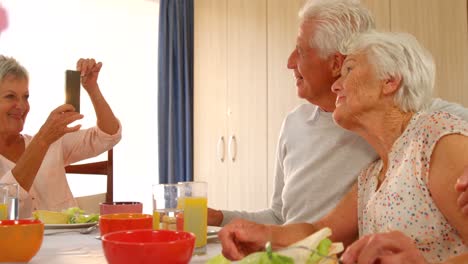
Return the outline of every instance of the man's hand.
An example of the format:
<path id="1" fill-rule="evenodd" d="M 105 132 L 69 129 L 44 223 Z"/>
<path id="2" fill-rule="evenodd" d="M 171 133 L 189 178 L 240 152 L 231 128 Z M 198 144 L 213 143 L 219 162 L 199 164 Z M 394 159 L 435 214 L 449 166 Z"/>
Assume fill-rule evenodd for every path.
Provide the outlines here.
<path id="1" fill-rule="evenodd" d="M 213 209 L 212 208 L 208 208 L 208 220 L 207 222 L 209 226 L 220 226 L 222 222 L 224 217 L 222 211 Z"/>
<path id="2" fill-rule="evenodd" d="M 222 253 L 227 259 L 234 260 L 238 260 L 254 252 L 259 251 L 264 249 L 266 243 L 269 239 L 271 237 L 269 228 L 265 225 L 259 224 L 241 219 L 235 219 L 218 232 L 218 238 L 220 239 L 222 246 Z"/>

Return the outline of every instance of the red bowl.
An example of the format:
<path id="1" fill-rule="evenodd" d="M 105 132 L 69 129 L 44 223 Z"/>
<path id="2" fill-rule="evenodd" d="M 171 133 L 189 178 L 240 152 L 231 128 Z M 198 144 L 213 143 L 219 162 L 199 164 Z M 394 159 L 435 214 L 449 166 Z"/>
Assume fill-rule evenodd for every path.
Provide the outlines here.
<path id="1" fill-rule="evenodd" d="M 195 242 L 195 237 L 192 233 L 180 231 L 160 230 L 132 230 L 128 231 L 120 231 L 107 234 L 101 237 L 104 253 L 109 264 L 125 264 L 132 263 L 147 264 L 158 263 L 185 264 L 189 263 L 193 253 Z"/>
<path id="2" fill-rule="evenodd" d="M 28 262 L 36 255 L 40 248 L 43 240 L 44 225 L 40 220 L 21 219 L 19 220 L 0 220 L 0 262 Z"/>
<path id="3" fill-rule="evenodd" d="M 117 231 L 121 231 L 141 229 L 152 229 L 153 219 L 152 215 L 147 214 L 131 213 L 120 213 L 118 214 L 113 214 L 101 215 L 99 219 L 99 225 L 101 236 L 108 233 Z"/>

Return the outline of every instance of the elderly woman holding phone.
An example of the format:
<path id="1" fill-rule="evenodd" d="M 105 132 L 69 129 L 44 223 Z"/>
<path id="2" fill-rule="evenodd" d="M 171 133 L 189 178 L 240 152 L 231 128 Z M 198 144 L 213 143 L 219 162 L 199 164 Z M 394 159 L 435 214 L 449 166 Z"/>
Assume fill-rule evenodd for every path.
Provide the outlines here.
<path id="1" fill-rule="evenodd" d="M 31 217 L 32 211 L 38 209 L 58 211 L 71 207 L 76 206 L 76 202 L 70 190 L 65 174 L 65 166 L 72 163 L 95 156 L 108 150 L 118 143 L 121 137 L 121 126 L 101 92 L 97 80 L 102 64 L 97 62 L 93 59 L 80 59 L 77 63 L 77 70 L 81 72 L 81 83 L 91 99 L 97 118 L 97 126 L 87 129 L 80 130 L 81 125 L 67 126 L 84 117 L 68 104 L 62 105 L 53 110 L 38 132 L 33 136 L 21 134 L 30 108 L 28 100 L 29 96 L 29 79 L 27 70 L 13 58 L 0 55 L 0 183 L 18 183 L 20 187 L 19 200 L 19 218 Z"/>
<path id="2" fill-rule="evenodd" d="M 414 37 L 408 34 L 371 32 L 358 35 L 342 46 L 343 62 L 341 76 L 331 88 L 337 94 L 336 107 L 333 116 L 337 124 L 360 135 L 376 150 L 380 158 L 363 171 L 351 191 L 330 214 L 313 224 L 305 223 L 277 226 L 261 225 L 242 220 L 235 220 L 218 234 L 223 244 L 223 254 L 230 259 L 238 259 L 251 252 L 260 250 L 269 239 L 275 247 L 284 247 L 326 226 L 333 230 L 332 241 L 343 241 L 348 247 L 341 258 L 346 263 L 468 263 L 468 219 L 457 206 L 458 193 L 453 187 L 468 162 L 468 124 L 457 117 L 444 112 L 425 113 L 425 106 L 430 102 L 435 78 L 435 66 L 430 54 L 421 47 Z"/>

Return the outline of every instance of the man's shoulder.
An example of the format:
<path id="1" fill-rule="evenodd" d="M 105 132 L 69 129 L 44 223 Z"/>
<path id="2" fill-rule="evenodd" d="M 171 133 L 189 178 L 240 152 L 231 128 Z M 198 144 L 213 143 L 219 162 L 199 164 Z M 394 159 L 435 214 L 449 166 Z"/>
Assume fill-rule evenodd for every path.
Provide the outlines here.
<path id="1" fill-rule="evenodd" d="M 297 106 L 291 111 L 290 111 L 286 117 L 286 119 L 296 117 L 304 117 L 308 118 L 317 111 L 318 108 L 319 107 L 310 103 L 304 103 Z"/>
<path id="2" fill-rule="evenodd" d="M 429 106 L 428 112 L 444 111 L 457 116 L 465 120 L 466 121 L 468 121 L 468 109 L 461 105 L 457 103 L 445 101 L 445 100 L 438 98 L 434 98 L 431 102 Z"/>

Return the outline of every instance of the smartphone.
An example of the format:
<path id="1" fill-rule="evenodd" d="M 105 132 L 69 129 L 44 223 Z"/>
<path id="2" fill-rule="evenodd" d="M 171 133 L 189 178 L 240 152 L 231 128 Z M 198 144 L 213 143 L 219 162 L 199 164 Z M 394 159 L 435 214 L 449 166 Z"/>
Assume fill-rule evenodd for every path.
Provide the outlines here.
<path id="1" fill-rule="evenodd" d="M 80 77 L 81 73 L 78 71 L 70 70 L 66 70 L 65 79 L 65 103 L 73 105 L 75 107 L 75 111 L 79 113 L 80 111 L 80 88 L 81 86 L 80 81 Z"/>

